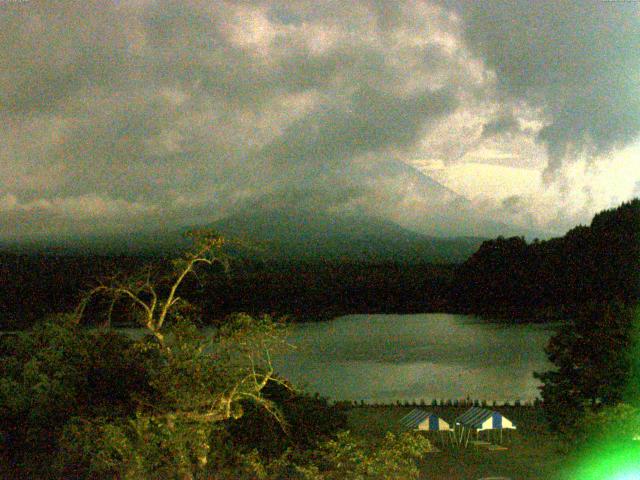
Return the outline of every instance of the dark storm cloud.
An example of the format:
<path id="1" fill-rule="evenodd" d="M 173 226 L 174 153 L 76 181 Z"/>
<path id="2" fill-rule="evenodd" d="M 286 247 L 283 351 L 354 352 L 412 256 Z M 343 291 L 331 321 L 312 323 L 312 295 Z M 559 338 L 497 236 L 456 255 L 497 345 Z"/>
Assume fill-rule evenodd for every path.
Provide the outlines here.
<path id="1" fill-rule="evenodd" d="M 455 5 L 462 14 L 467 45 L 496 73 L 501 93 L 543 109 L 549 123 L 539 132 L 539 139 L 548 146 L 551 169 L 557 167 L 560 161 L 571 154 L 584 152 L 602 154 L 636 139 L 640 133 L 640 4 L 636 2 L 581 2 L 561 0 L 544 1 L 514 0 L 488 2 L 460 2 Z"/>
<path id="2" fill-rule="evenodd" d="M 163 220 L 172 224 L 212 219 L 265 200 L 304 205 L 322 210 L 359 209 L 413 225 L 419 218 L 434 233 L 447 223 L 469 224 L 458 219 L 460 197 L 415 169 L 406 170 L 412 159 L 428 159 L 447 165 L 458 162 L 455 152 L 480 136 L 491 145 L 528 139 L 539 118 L 523 117 L 519 105 L 526 104 L 549 120 L 539 135 L 558 159 L 569 146 L 604 151 L 635 136 L 639 123 L 637 87 L 623 79 L 637 79 L 637 51 L 616 52 L 616 48 L 631 48 L 636 19 L 584 7 L 587 17 L 573 40 L 568 20 L 571 14 L 549 4 L 489 4 L 483 9 L 466 2 L 463 10 L 446 2 L 444 7 L 426 2 L 276 0 L 272 1 L 151 0 L 79 1 L 0 2 L 0 235 L 46 231 L 49 218 L 51 231 L 99 227 L 119 229 L 126 221 L 141 224 Z M 627 22 L 602 41 L 613 20 Z M 545 14 L 538 24 L 533 22 L 535 13 Z M 526 22 L 541 30 L 535 36 Z M 586 44 L 601 39 L 587 52 Z"/>
<path id="3" fill-rule="evenodd" d="M 5 67 L 0 75 L 0 165 L 4 178 L 0 194 L 0 207 L 13 231 L 42 231 L 45 217 L 64 230 L 74 227 L 74 219 L 89 218 L 82 211 L 94 210 L 107 225 L 126 221 L 128 209 L 153 217 L 179 218 L 195 212 L 205 218 L 207 207 L 214 215 L 270 194 L 291 200 L 286 193 L 307 190 L 306 200 L 323 209 L 348 202 L 371 190 L 354 160 L 377 163 L 383 157 L 414 148 L 424 130 L 457 107 L 459 84 L 407 86 L 412 78 L 449 70 L 445 55 L 438 44 L 400 49 L 386 35 L 417 28 L 404 6 L 373 0 L 346 6 L 343 2 L 212 2 L 203 0 L 140 2 L 50 1 L 1 4 L 0 59 Z M 410 70 L 395 62 L 398 52 L 415 67 Z"/>
<path id="4" fill-rule="evenodd" d="M 354 156 L 387 148 L 396 147 L 400 148 L 412 145 L 428 121 L 432 121 L 454 109 L 457 103 L 456 97 L 446 90 L 428 91 L 402 98 L 366 87 L 359 89 L 342 104 L 327 111 L 316 112 L 295 123 L 273 142 L 267 145 L 258 155 L 279 170 L 283 167 L 304 164 L 315 164 L 330 165 L 338 160 L 350 159 Z"/>

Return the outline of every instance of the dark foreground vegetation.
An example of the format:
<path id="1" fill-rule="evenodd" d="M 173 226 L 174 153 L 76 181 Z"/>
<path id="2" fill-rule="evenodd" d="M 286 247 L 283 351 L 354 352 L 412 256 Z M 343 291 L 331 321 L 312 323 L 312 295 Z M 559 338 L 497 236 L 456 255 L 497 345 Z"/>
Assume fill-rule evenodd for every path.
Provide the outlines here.
<path id="1" fill-rule="evenodd" d="M 176 260 L 163 259 L 145 268 L 145 259 L 77 259 L 38 257 L 6 257 L 2 274 L 6 326 L 25 330 L 0 337 L 0 473 L 4 478 L 125 479 L 361 479 L 472 478 L 483 475 L 504 475 L 516 478 L 602 478 L 623 464 L 584 470 L 585 457 L 640 458 L 635 437 L 640 435 L 640 313 L 638 309 L 640 200 L 597 215 L 590 227 L 577 227 L 561 239 L 527 244 L 521 238 L 488 241 L 463 266 L 335 265 L 278 267 L 246 263 L 235 276 L 227 273 L 230 264 L 223 239 L 205 232 L 193 236 L 193 248 Z M 252 312 L 295 312 L 299 317 L 329 304 L 343 311 L 387 311 L 391 304 L 400 311 L 439 309 L 508 315 L 543 312 L 552 319 L 562 312 L 564 321 L 546 349 L 554 369 L 537 374 L 543 384 L 541 405 L 504 410 L 520 428 L 506 452 L 434 451 L 432 441 L 417 434 L 396 431 L 403 407 L 369 409 L 335 404 L 299 391 L 271 368 L 271 353 L 286 347 L 286 324 L 268 316 L 226 313 L 237 309 Z M 116 322 L 140 325 L 146 334 L 136 340 L 110 327 Z M 112 272 L 86 287 L 81 283 L 98 269 Z M 433 407 L 450 421 L 458 413 L 455 406 Z M 204 337 L 198 327 L 206 322 L 217 326 L 212 336 Z M 72 312 L 65 315 L 47 315 L 57 309 Z M 319 302 L 310 309 L 306 300 Z"/>
<path id="2" fill-rule="evenodd" d="M 179 322 L 169 329 L 166 342 L 152 335 L 136 341 L 111 330 L 90 330 L 78 325 L 71 316 L 44 323 L 28 333 L 2 338 L 0 369 L 0 457 L 2 478 L 95 478 L 160 479 L 299 478 L 304 479 L 347 478 L 360 469 L 369 478 L 389 478 L 393 471 L 405 478 L 414 478 L 418 471 L 414 462 L 430 449 L 429 442 L 412 435 L 361 440 L 339 431 L 346 428 L 345 409 L 299 392 L 269 371 L 267 362 L 256 363 L 275 336 L 274 325 L 265 319 L 257 321 L 244 317 L 227 326 L 212 340 L 203 339 L 189 322 Z"/>

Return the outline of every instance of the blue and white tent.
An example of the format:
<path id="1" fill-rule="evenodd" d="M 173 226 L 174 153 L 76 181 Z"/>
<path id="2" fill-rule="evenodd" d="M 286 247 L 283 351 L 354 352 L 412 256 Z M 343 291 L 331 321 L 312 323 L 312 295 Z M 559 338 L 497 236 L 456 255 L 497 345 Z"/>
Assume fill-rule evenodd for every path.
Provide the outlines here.
<path id="1" fill-rule="evenodd" d="M 477 438 L 480 431 L 486 431 L 490 433 L 494 431 L 499 432 L 500 444 L 502 441 L 502 431 L 508 429 L 515 430 L 516 428 L 511 421 L 498 412 L 478 407 L 473 407 L 455 419 L 455 429 L 459 432 L 458 443 L 462 443 L 466 435 L 465 447 L 468 443 L 472 432 L 475 431 Z"/>
<path id="2" fill-rule="evenodd" d="M 445 421 L 433 413 L 419 409 L 415 409 L 398 421 L 402 426 L 411 430 L 434 431 L 452 431 L 450 425 Z"/>
<path id="3" fill-rule="evenodd" d="M 466 412 L 455 419 L 455 424 L 460 425 L 478 431 L 500 429 L 516 429 L 512 422 L 498 412 L 478 407 L 472 407 Z"/>

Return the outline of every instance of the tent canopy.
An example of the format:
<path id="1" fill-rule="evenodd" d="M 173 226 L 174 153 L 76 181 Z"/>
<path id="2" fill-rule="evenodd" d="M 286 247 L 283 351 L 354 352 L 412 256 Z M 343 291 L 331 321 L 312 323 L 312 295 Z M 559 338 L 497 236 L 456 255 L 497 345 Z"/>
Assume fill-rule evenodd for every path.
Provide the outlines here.
<path id="1" fill-rule="evenodd" d="M 449 424 L 433 413 L 419 409 L 415 409 L 398 421 L 406 428 L 412 430 L 435 431 L 450 431 L 452 430 Z"/>
<path id="2" fill-rule="evenodd" d="M 455 419 L 455 424 L 480 431 L 484 430 L 501 429 L 516 429 L 512 422 L 498 412 L 478 407 L 472 407 L 466 412 Z"/>

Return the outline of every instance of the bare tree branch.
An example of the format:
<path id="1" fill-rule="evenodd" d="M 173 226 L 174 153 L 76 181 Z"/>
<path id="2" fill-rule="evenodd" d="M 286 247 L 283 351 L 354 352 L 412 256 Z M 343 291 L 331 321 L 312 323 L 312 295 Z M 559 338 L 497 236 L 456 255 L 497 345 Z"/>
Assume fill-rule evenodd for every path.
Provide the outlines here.
<path id="1" fill-rule="evenodd" d="M 195 245 L 193 251 L 187 253 L 183 264 L 176 262 L 179 267 L 172 278 L 168 294 L 165 298 L 160 298 L 152 279 L 152 267 L 148 266 L 139 274 L 120 280 L 115 276 L 86 293 L 81 299 L 75 312 L 77 321 L 80 322 L 90 301 L 97 295 L 104 295 L 112 298 L 107 314 L 108 323 L 111 323 L 114 307 L 120 297 L 125 297 L 144 312 L 143 326 L 148 329 L 162 344 L 164 338 L 161 331 L 171 310 L 184 302 L 176 293 L 187 275 L 194 273 L 194 268 L 200 264 L 212 265 L 217 262 L 222 264 L 226 270 L 229 265 L 221 249 L 225 242 L 222 238 L 207 232 L 195 232 L 190 235 L 194 240 Z M 157 306 L 161 307 L 158 313 Z"/>

